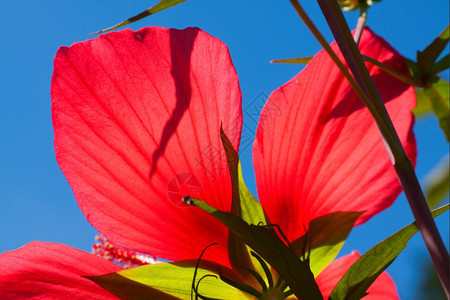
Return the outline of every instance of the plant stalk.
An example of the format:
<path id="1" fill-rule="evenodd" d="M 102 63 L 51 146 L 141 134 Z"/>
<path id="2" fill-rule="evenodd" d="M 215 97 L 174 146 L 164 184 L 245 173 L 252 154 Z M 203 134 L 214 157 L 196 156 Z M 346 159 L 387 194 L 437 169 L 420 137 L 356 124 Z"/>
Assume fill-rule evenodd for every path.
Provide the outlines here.
<path id="1" fill-rule="evenodd" d="M 450 277 L 449 276 L 449 255 L 440 235 L 430 211 L 411 162 L 407 156 L 403 148 L 382 100 L 370 75 L 364 63 L 364 61 L 354 41 L 349 28 L 340 8 L 335 0 L 318 0 L 319 5 L 327 21 L 339 47 L 353 75 L 360 86 L 364 90 L 388 129 L 388 133 L 382 131 L 384 138 L 388 134 L 390 138 L 385 138 L 387 150 L 392 156 L 395 169 L 421 233 L 447 297 L 450 295 L 449 288 Z M 381 132 L 384 126 L 380 126 L 376 120 Z"/>
<path id="2" fill-rule="evenodd" d="M 368 8 L 366 4 L 361 3 L 360 6 L 360 15 L 358 19 L 356 29 L 355 28 L 354 41 L 358 46 L 362 35 L 362 33 L 364 30 L 367 18 L 367 8 Z"/>
<path id="3" fill-rule="evenodd" d="M 367 107 L 374 118 L 375 118 L 377 125 L 382 133 L 386 133 L 386 135 L 382 134 L 383 139 L 386 145 L 386 139 L 391 139 L 390 132 L 382 118 L 378 113 L 375 107 L 368 97 L 366 92 L 362 88 L 355 80 L 348 70 L 346 66 L 342 63 L 334 51 L 333 51 L 328 43 L 306 13 L 298 1 L 299 0 L 289 0 L 298 14 L 318 41 L 346 78 L 350 84 L 357 94 Z M 390 154 L 392 159 L 392 155 Z"/>

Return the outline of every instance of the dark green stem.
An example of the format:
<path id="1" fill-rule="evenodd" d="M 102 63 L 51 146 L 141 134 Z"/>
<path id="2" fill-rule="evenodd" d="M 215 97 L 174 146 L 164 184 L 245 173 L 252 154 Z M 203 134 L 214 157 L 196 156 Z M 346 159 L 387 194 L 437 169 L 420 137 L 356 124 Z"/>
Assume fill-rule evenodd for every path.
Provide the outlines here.
<path id="1" fill-rule="evenodd" d="M 318 0 L 318 2 L 340 49 L 351 70 L 353 75 L 360 86 L 366 93 L 389 129 L 392 139 L 385 139 L 388 151 L 392 154 L 393 162 L 397 175 L 402 186 L 433 262 L 446 294 L 449 298 L 449 255 L 435 224 L 411 162 L 408 158 L 402 146 L 390 119 L 383 102 L 365 65 L 363 59 L 353 38 L 341 10 L 336 1 L 332 0 Z"/>

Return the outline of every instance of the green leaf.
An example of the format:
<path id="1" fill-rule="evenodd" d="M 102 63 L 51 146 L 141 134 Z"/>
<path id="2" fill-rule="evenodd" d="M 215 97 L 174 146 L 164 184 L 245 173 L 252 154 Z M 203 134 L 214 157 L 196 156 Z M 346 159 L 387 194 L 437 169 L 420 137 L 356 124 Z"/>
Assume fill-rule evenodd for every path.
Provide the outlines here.
<path id="1" fill-rule="evenodd" d="M 184 198 L 185 203 L 196 206 L 209 213 L 221 222 L 239 237 L 277 271 L 289 286 L 291 290 L 299 299 L 308 300 L 323 299 L 319 289 L 314 279 L 314 277 L 307 263 L 300 260 L 296 255 L 292 249 L 287 246 L 279 237 L 271 225 L 264 226 L 250 225 L 240 218 L 228 213 L 219 210 L 200 200 L 189 198 Z"/>
<path id="2" fill-rule="evenodd" d="M 439 121 L 439 124 L 444 133 L 446 137 L 447 141 L 450 141 L 450 123 L 449 100 L 449 82 L 446 81 L 434 75 L 427 87 L 423 88 L 416 88 L 417 105 L 413 112 L 418 118 L 425 115 L 432 111 Z"/>
<path id="3" fill-rule="evenodd" d="M 445 48 L 449 40 L 449 26 L 447 26 L 441 34 L 428 46 L 424 50 L 417 53 L 417 63 L 423 74 L 430 74 L 434 64 L 436 60 Z M 432 74 L 435 75 L 436 73 Z"/>
<path id="4" fill-rule="evenodd" d="M 240 161 L 236 151 L 221 127 L 221 138 L 227 157 L 232 185 L 232 204 L 231 213 L 236 216 L 242 218 L 246 223 L 257 225 L 266 225 L 266 216 L 264 211 L 258 200 L 253 196 L 246 186 L 243 178 Z"/>
<path id="5" fill-rule="evenodd" d="M 306 64 L 310 62 L 312 58 L 313 57 L 301 57 L 297 58 L 279 59 L 272 60 L 271 63 L 281 63 L 298 64 Z"/>
<path id="6" fill-rule="evenodd" d="M 416 88 L 416 99 L 417 103 L 415 108 L 412 111 L 416 118 L 424 117 L 432 112 L 432 107 L 431 102 L 429 98 L 425 93 L 424 89 L 422 88 Z"/>
<path id="7" fill-rule="evenodd" d="M 231 214 L 238 217 L 242 217 L 242 210 L 239 189 L 239 178 L 238 173 L 239 157 L 232 144 L 224 132 L 221 125 L 220 131 L 222 143 L 227 157 L 229 173 L 230 175 L 232 191 Z M 233 232 L 229 229 L 228 238 L 228 253 L 230 262 L 233 269 L 237 270 L 241 267 L 253 269 L 254 267 L 250 254 L 245 243 Z M 244 275 L 243 269 L 241 274 Z M 248 278 L 249 274 L 247 274 Z"/>
<path id="8" fill-rule="evenodd" d="M 449 157 L 447 154 L 441 161 L 437 166 L 436 165 L 427 176 L 425 180 L 425 185 L 426 197 L 429 207 L 433 208 L 437 206 L 444 200 L 448 199 L 450 187 L 450 177 L 449 179 L 450 172 L 450 168 Z"/>
<path id="9" fill-rule="evenodd" d="M 407 243 L 412 236 L 418 232 L 418 228 L 415 221 L 376 245 L 359 258 L 348 270 L 338 283 L 330 295 L 329 299 L 338 300 L 353 300 L 360 299 L 366 295 L 366 291 L 379 275 L 388 267 L 407 245 Z M 432 214 L 434 218 L 449 209 L 449 204 L 433 211 Z"/>
<path id="10" fill-rule="evenodd" d="M 243 179 L 240 161 L 237 153 L 232 144 L 221 127 L 221 139 L 227 158 L 232 186 L 232 201 L 231 212 L 234 216 L 239 217 L 249 224 L 258 225 L 266 225 L 266 217 L 263 208 L 247 188 Z M 245 272 L 245 268 L 252 269 L 261 275 L 263 271 L 260 264 L 251 254 L 250 249 L 245 242 L 234 233 L 229 230 L 228 245 L 228 250 L 230 262 L 234 269 L 240 270 L 242 275 L 247 279 L 252 280 L 249 273 Z"/>
<path id="11" fill-rule="evenodd" d="M 434 113 L 439 120 L 439 124 L 444 133 L 446 137 L 447 141 L 450 141 L 450 123 L 449 100 L 449 82 L 437 77 L 434 77 L 431 86 L 424 89 L 424 94 L 429 98 Z"/>
<path id="12" fill-rule="evenodd" d="M 250 224 L 257 225 L 267 225 L 267 218 L 265 213 L 260 203 L 251 193 L 246 186 L 243 178 L 241 166 L 240 161 L 238 168 L 239 184 L 240 199 L 241 211 L 241 216 L 244 221 Z"/>
<path id="13" fill-rule="evenodd" d="M 418 118 L 425 115 L 432 111 L 433 111 L 436 116 L 439 120 L 440 126 L 444 132 L 446 136 L 448 142 L 449 120 L 449 82 L 446 81 L 434 75 L 427 87 L 423 88 L 416 88 L 417 105 L 413 112 Z"/>
<path id="14" fill-rule="evenodd" d="M 197 261 L 193 260 L 171 263 L 161 263 L 142 266 L 104 275 L 86 277 L 121 299 L 191 299 L 192 286 L 195 268 Z M 198 284 L 198 292 L 203 296 L 219 299 L 249 299 L 248 295 L 222 281 L 219 277 L 219 273 L 228 272 L 227 276 L 234 277 L 230 270 L 222 266 L 203 260 L 197 270 L 195 286 Z"/>
<path id="15" fill-rule="evenodd" d="M 310 251 L 309 255 L 311 272 L 316 276 L 335 259 L 348 235 L 354 226 L 355 221 L 363 212 L 337 212 L 316 218 L 310 222 L 307 234 L 299 238 L 292 242 L 292 246 L 299 257 L 306 255 L 302 251 Z"/>
<path id="16" fill-rule="evenodd" d="M 160 2 L 135 16 L 128 19 L 118 24 L 108 28 L 107 28 L 94 33 L 98 34 L 113 30 L 118 28 L 124 26 L 142 19 L 146 17 L 176 5 L 186 1 L 188 0 L 161 0 Z"/>

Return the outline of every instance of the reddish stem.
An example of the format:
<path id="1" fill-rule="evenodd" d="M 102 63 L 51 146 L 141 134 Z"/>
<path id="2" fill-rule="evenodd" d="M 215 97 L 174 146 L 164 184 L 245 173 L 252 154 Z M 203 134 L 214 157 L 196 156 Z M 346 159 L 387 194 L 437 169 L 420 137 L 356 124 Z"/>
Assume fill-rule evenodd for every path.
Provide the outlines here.
<path id="1" fill-rule="evenodd" d="M 419 183 L 413 167 L 401 145 L 391 121 L 387 113 L 382 100 L 377 91 L 374 83 L 364 63 L 361 55 L 351 35 L 350 30 L 340 9 L 336 1 L 332 0 L 318 0 L 318 2 L 340 49 L 356 80 L 376 107 L 378 112 L 383 116 L 395 137 L 394 141 L 399 144 L 395 145 L 387 145 L 388 151 L 394 155 L 394 166 L 416 221 L 448 299 L 450 294 L 449 290 L 449 256 L 446 248 L 438 231 L 429 209 L 424 195 Z M 396 151 L 390 151 L 394 148 L 403 150 L 401 154 Z"/>

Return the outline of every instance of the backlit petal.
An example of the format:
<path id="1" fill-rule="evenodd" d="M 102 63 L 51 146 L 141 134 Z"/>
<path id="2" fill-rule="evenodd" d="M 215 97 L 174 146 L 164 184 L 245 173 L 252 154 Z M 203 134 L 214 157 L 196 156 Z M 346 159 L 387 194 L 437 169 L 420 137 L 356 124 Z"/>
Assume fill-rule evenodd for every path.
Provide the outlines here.
<path id="1" fill-rule="evenodd" d="M 303 71 L 271 95 L 264 108 L 259 122 L 253 153 L 258 192 L 260 200 L 272 223 L 279 224 L 291 240 L 303 234 L 303 226 L 307 227 L 310 220 L 332 212 L 347 211 L 367 211 L 358 219 L 357 224 L 364 222 L 372 216 L 391 205 L 401 191 L 396 175 L 377 128 L 369 112 L 353 91 L 344 77 L 325 52 L 321 50 Z M 415 144 L 412 128 L 414 120 L 410 110 L 415 106 L 415 95 L 413 87 L 399 81 L 377 67 L 367 64 L 396 128 L 409 156 L 414 160 L 416 155 Z M 400 55 L 381 38 L 367 29 L 363 34 L 360 46 L 362 53 L 378 60 L 400 72 L 407 74 L 406 67 Z M 337 47 L 333 45 L 335 52 Z"/>
<path id="2" fill-rule="evenodd" d="M 38 242 L 33 242 L 17 250 L 3 253 L 0 257 L 0 299 L 113 299 L 118 299 L 91 281 L 81 276 L 95 276 L 120 271 L 120 267 L 102 258 L 61 244 Z"/>
<path id="3" fill-rule="evenodd" d="M 227 163 L 220 139 L 221 124 L 237 150 L 242 123 L 241 96 L 237 77 L 227 49 L 220 41 L 195 28 L 176 30 L 153 27 L 137 31 L 125 30 L 103 35 L 95 39 L 60 48 L 55 58 L 51 94 L 56 154 L 58 162 L 73 190 L 78 203 L 90 223 L 109 239 L 122 246 L 170 260 L 196 258 L 208 244 L 219 241 L 219 246 L 212 247 L 206 256 L 218 262 L 226 262 L 226 228 L 211 217 L 194 208 L 185 207 L 180 198 L 185 194 L 205 200 L 216 207 L 225 210 L 230 210 L 231 191 Z"/>
<path id="4" fill-rule="evenodd" d="M 328 299 L 328 297 L 336 285 L 348 269 L 360 256 L 358 253 L 354 252 L 351 254 L 337 259 L 328 266 L 317 276 L 316 281 L 325 299 Z M 387 272 L 383 272 L 374 282 L 367 291 L 368 295 L 363 298 L 365 300 L 392 300 L 399 299 L 395 285 L 395 284 Z"/>

